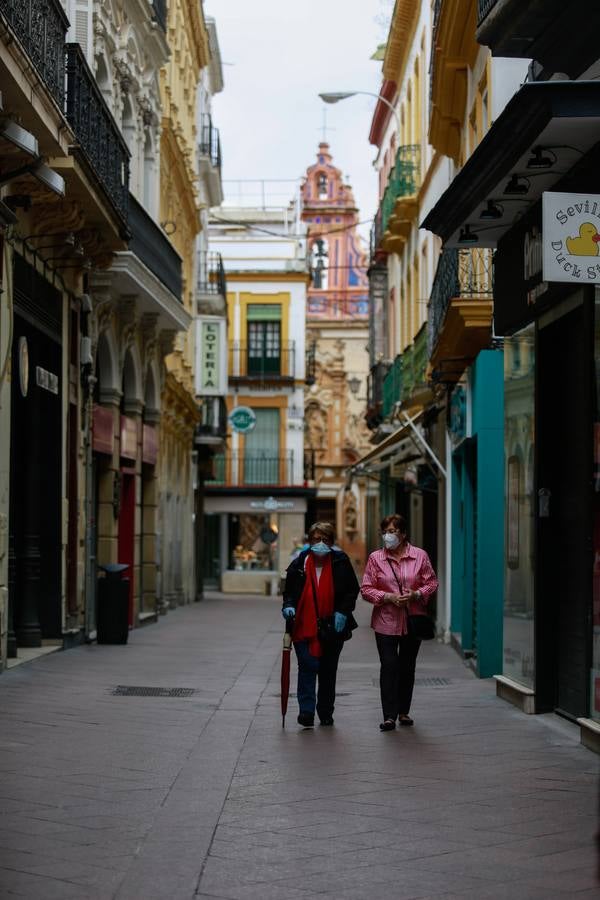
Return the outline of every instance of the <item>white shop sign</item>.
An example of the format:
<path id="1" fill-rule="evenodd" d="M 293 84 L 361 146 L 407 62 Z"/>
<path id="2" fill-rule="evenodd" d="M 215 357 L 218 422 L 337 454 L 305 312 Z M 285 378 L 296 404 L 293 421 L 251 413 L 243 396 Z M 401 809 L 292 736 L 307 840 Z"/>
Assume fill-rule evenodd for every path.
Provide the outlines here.
<path id="1" fill-rule="evenodd" d="M 543 192 L 543 280 L 549 282 L 568 282 L 578 284 L 600 284 L 600 194 L 549 192 Z"/>
<path id="2" fill-rule="evenodd" d="M 227 361 L 226 338 L 226 323 L 224 318 L 213 316 L 199 316 L 196 320 L 196 349 L 195 392 L 197 396 L 224 396 L 227 392 Z"/>

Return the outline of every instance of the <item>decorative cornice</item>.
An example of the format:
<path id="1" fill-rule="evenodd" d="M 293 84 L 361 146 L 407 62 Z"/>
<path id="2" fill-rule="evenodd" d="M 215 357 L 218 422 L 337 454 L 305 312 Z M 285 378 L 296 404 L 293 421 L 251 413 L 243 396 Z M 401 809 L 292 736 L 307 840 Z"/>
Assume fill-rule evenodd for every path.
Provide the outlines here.
<path id="1" fill-rule="evenodd" d="M 396 0 L 392 17 L 383 66 L 383 77 L 400 85 L 402 80 L 419 15 L 421 6 L 420 0 Z"/>

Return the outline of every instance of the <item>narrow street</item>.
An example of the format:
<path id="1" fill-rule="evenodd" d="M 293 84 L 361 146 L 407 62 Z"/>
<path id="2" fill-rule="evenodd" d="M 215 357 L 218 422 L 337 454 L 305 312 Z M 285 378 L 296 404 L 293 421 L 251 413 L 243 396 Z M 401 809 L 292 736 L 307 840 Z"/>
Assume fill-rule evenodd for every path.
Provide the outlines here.
<path id="1" fill-rule="evenodd" d="M 422 647 L 413 712 L 417 726 L 387 734 L 379 733 L 378 666 L 365 603 L 359 609 L 360 628 L 342 654 L 334 728 L 303 731 L 296 724 L 296 702 L 292 696 L 286 729 L 282 731 L 279 713 L 279 667 L 282 624 L 277 599 L 209 594 L 205 602 L 173 611 L 157 625 L 134 630 L 127 646 L 88 646 L 52 654 L 4 673 L 0 698 L 0 896 L 48 900 L 189 900 L 194 897 L 236 900 L 305 900 L 314 896 L 353 900 L 393 898 L 510 898 L 514 900 L 598 897 L 593 836 L 597 823 L 597 757 L 579 744 L 579 729 L 553 715 L 528 717 L 495 697 L 494 681 L 476 679 L 451 648 L 434 643 Z M 191 689 L 182 696 L 127 696 L 115 693 L 119 686 Z"/>

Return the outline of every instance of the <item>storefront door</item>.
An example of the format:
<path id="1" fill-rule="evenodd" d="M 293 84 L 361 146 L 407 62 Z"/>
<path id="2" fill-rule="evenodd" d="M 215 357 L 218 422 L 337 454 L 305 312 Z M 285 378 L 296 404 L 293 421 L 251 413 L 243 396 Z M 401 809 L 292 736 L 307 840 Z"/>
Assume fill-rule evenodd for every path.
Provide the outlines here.
<path id="1" fill-rule="evenodd" d="M 553 708 L 571 718 L 587 716 L 590 658 L 592 571 L 591 553 L 592 448 L 589 331 L 585 306 L 581 305 L 538 330 L 538 468 L 537 489 L 538 553 L 536 607 L 537 654 L 536 705 L 540 711 Z"/>

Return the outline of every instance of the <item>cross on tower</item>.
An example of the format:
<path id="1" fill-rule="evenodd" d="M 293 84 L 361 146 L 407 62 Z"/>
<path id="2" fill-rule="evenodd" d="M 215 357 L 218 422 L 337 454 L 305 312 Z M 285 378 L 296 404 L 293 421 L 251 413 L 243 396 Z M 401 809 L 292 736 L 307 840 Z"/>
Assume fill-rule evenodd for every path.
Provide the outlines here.
<path id="1" fill-rule="evenodd" d="M 323 107 L 323 112 L 322 139 L 323 143 L 328 143 L 327 138 L 327 131 L 335 131 L 335 129 L 327 124 L 327 113 L 328 111 L 326 106 Z"/>

